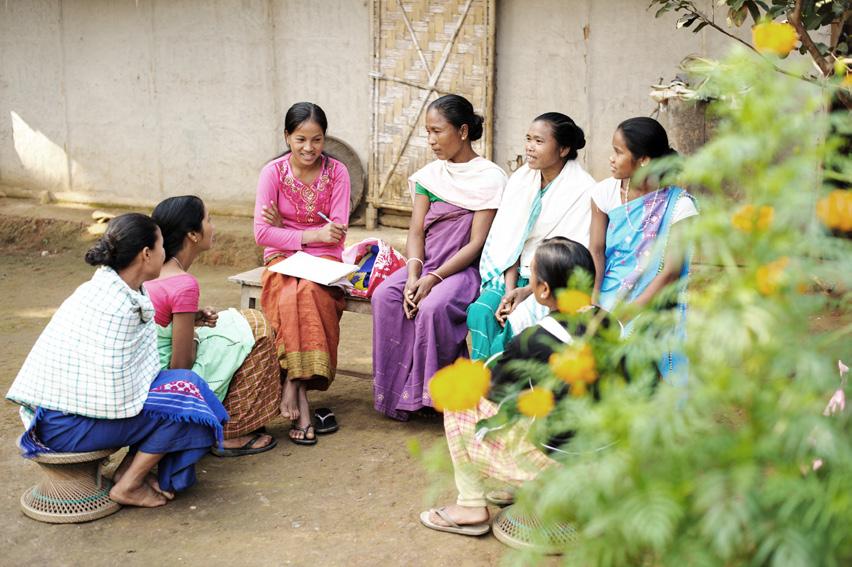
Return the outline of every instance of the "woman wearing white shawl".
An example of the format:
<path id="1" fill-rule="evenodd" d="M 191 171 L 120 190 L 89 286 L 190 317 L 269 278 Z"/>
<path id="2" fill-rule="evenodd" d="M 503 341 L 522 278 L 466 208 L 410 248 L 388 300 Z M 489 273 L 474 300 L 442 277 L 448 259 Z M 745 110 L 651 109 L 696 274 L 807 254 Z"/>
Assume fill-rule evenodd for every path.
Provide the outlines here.
<path id="1" fill-rule="evenodd" d="M 467 321 L 472 340 L 472 359 L 485 359 L 502 351 L 505 343 L 515 335 L 547 315 L 547 311 L 535 302 L 528 285 L 531 260 L 539 243 L 545 239 L 558 236 L 569 238 L 588 247 L 591 216 L 589 192 L 596 182 L 576 161 L 577 151 L 585 146 L 584 132 L 567 115 L 550 111 L 535 118 L 526 136 L 526 163 L 511 176 L 485 245 L 480 263 L 481 291 L 479 298 L 469 307 Z"/>
<path id="2" fill-rule="evenodd" d="M 414 206 L 406 246 L 407 268 L 398 270 L 377 288 L 372 298 L 373 321 L 374 408 L 394 419 L 407 420 L 410 412 L 433 405 L 426 386 L 436 371 L 466 354 L 466 309 L 477 296 L 480 282 L 477 263 L 506 183 L 506 175 L 497 165 L 478 156 L 471 147 L 471 142 L 481 137 L 483 119 L 475 114 L 470 102 L 458 95 L 447 95 L 434 101 L 427 112 L 426 123 L 430 144 L 438 159 L 411 175 L 410 184 Z"/>
<path id="3" fill-rule="evenodd" d="M 149 507 L 161 506 L 196 481 L 194 465 L 211 447 L 222 443 L 222 423 L 229 417 L 215 395 L 199 376 L 187 370 L 160 370 L 153 307 L 141 284 L 158 276 L 165 257 L 161 232 L 150 216 L 130 212 L 111 220 L 103 237 L 86 253 L 86 262 L 100 268 L 60 306 L 30 352 L 6 397 L 21 406 L 27 429 L 18 442 L 25 457 L 52 452 L 85 452 L 129 446 L 128 454 L 116 471 L 108 497 L 121 504 Z M 157 477 L 150 472 L 157 465 Z"/>

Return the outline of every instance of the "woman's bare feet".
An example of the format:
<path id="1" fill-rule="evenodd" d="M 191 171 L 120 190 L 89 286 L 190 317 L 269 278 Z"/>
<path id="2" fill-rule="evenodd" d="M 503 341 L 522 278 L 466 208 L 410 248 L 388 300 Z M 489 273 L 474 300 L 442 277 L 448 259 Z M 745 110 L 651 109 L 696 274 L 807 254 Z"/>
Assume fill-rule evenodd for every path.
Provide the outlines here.
<path id="1" fill-rule="evenodd" d="M 299 389 L 298 382 L 290 379 L 286 379 L 283 391 L 280 407 L 281 414 L 283 418 L 291 420 L 297 420 L 300 416 L 298 396 L 298 391 Z"/>
<path id="2" fill-rule="evenodd" d="M 299 440 L 303 439 L 310 440 L 316 440 L 316 434 L 312 423 L 310 408 L 306 393 L 306 390 L 303 383 L 299 383 L 297 387 L 297 397 L 299 417 L 293 420 L 295 427 L 291 428 L 289 432 L 290 438 Z"/>
<path id="3" fill-rule="evenodd" d="M 162 495 L 168 500 L 173 500 L 175 496 L 175 492 L 165 491 L 161 489 L 157 478 L 153 473 L 148 472 L 143 481 L 156 492 Z M 113 484 L 119 484 L 119 483 L 132 462 L 134 455 L 130 453 L 128 453 L 114 473 L 112 478 Z"/>
<path id="4" fill-rule="evenodd" d="M 487 507 L 467 507 L 453 504 L 447 506 L 443 509 L 446 515 L 459 526 L 483 524 L 489 520 L 489 513 Z M 437 525 L 451 527 L 446 521 L 433 511 L 429 516 L 429 520 Z"/>
<path id="5" fill-rule="evenodd" d="M 168 501 L 167 497 L 163 494 L 158 492 L 146 482 L 144 482 L 136 486 L 131 486 L 129 482 L 124 483 L 118 483 L 109 491 L 110 499 L 120 504 L 141 507 L 157 507 L 165 505 Z"/>

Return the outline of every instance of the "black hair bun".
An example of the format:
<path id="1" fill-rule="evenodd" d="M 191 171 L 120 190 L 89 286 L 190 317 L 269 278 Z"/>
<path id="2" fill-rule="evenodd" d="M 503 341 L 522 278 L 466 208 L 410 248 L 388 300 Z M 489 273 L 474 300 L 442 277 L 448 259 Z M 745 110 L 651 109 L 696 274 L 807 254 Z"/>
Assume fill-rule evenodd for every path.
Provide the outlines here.
<path id="1" fill-rule="evenodd" d="M 579 150 L 584 148 L 586 144 L 585 136 L 583 130 L 578 126 L 574 123 L 574 142 L 572 146 L 574 150 Z"/>
<path id="2" fill-rule="evenodd" d="M 84 258 L 87 264 L 94 266 L 104 266 L 109 265 L 113 262 L 115 254 L 115 246 L 110 235 L 104 235 L 87 251 Z"/>
<path id="3" fill-rule="evenodd" d="M 469 137 L 472 142 L 478 140 L 483 136 L 483 130 L 484 118 L 480 115 L 474 113 L 472 122 L 469 125 Z"/>

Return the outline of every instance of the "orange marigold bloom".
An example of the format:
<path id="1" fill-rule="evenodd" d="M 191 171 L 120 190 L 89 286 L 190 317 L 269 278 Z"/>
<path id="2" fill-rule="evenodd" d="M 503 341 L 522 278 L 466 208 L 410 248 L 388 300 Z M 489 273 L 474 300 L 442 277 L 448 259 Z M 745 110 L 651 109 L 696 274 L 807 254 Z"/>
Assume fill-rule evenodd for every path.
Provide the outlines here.
<path id="1" fill-rule="evenodd" d="M 517 403 L 518 410 L 523 414 L 530 417 L 544 417 L 550 413 L 555 405 L 555 399 L 553 394 L 550 390 L 542 388 L 534 388 L 524 391 L 519 395 Z"/>
<path id="2" fill-rule="evenodd" d="M 571 394 L 579 397 L 585 393 L 587 385 L 595 382 L 598 377 L 594 355 L 589 345 L 584 344 L 577 346 L 569 346 L 562 350 L 551 355 L 549 362 L 552 372 L 559 378 L 571 386 Z"/>
<path id="3" fill-rule="evenodd" d="M 753 27 L 752 32 L 752 37 L 755 48 L 762 53 L 771 53 L 781 57 L 786 57 L 795 47 L 799 40 L 795 28 L 791 25 L 787 23 L 771 22 L 764 22 Z"/>
<path id="4" fill-rule="evenodd" d="M 758 268 L 756 274 L 756 286 L 759 292 L 764 295 L 769 295 L 773 294 L 777 291 L 782 279 L 783 273 L 789 263 L 789 257 L 782 257 Z"/>
<path id="5" fill-rule="evenodd" d="M 852 191 L 848 190 L 834 190 L 826 197 L 818 201 L 816 210 L 818 218 L 829 228 L 836 229 L 845 232 L 852 231 Z"/>
<path id="6" fill-rule="evenodd" d="M 586 293 L 576 290 L 562 290 L 557 293 L 557 298 L 558 308 L 560 312 L 568 314 L 573 314 L 591 304 L 591 297 Z"/>
<path id="7" fill-rule="evenodd" d="M 747 204 L 740 207 L 732 216 L 732 223 L 735 228 L 745 233 L 750 233 L 756 230 L 763 231 L 769 228 L 774 218 L 774 208 L 770 206 L 761 206 L 758 208 L 751 204 Z"/>
<path id="8" fill-rule="evenodd" d="M 468 359 L 460 358 L 453 364 L 443 368 L 437 372 L 429 383 L 428 387 L 430 395 L 435 407 L 438 411 L 461 411 L 476 407 L 479 401 L 487 392 L 490 386 L 490 372 L 481 361 L 472 361 Z"/>

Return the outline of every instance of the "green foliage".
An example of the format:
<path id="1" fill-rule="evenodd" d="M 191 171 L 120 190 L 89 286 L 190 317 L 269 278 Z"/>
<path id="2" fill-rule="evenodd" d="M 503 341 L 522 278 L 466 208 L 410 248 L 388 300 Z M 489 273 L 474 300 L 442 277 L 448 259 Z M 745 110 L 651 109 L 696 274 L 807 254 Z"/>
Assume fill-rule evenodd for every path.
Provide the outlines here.
<path id="1" fill-rule="evenodd" d="M 723 0 L 717 3 L 727 7 L 727 25 L 739 27 L 749 20 L 755 24 L 765 19 L 772 20 L 789 17 L 795 10 L 797 2 L 793 0 Z M 805 0 L 802 4 L 801 22 L 805 30 L 814 31 L 834 23 L 849 26 L 850 9 L 848 0 Z M 724 33 L 728 34 L 712 17 L 702 11 L 694 0 L 652 0 L 649 5 L 649 9 L 656 8 L 655 18 L 669 12 L 680 14 L 677 24 L 677 28 L 690 28 L 696 33 L 708 25 Z M 823 57 L 831 55 L 835 58 L 843 58 L 850 53 L 847 32 L 841 32 L 831 46 L 814 40 L 815 47 Z M 806 46 L 802 44 L 799 52 L 806 53 Z"/>
<path id="2" fill-rule="evenodd" d="M 851 411 L 824 417 L 825 404 L 839 385 L 837 359 L 850 359 L 850 241 L 832 236 L 815 217 L 815 202 L 828 191 L 822 166 L 832 164 L 832 183 L 852 185 L 852 160 L 833 133 L 852 131 L 850 113 L 827 113 L 830 90 L 777 73 L 765 59 L 741 50 L 721 63 L 706 62 L 691 71 L 707 79 L 705 86 L 722 96 L 712 109 L 721 118 L 716 136 L 694 155 L 682 159 L 676 176 L 698 196 L 701 215 L 685 224 L 685 236 L 701 265 L 701 283 L 690 287 L 687 337 L 683 349 L 690 359 L 688 384 L 680 387 L 661 383 L 652 388 L 650 367 L 667 346 L 660 339 L 674 324 L 671 313 L 644 311 L 629 339 L 619 342 L 605 335 L 591 340 L 600 375 L 600 400 L 565 397 L 547 419 L 536 422 L 534 430 L 543 437 L 567 429 L 576 431 L 559 466 L 549 469 L 521 492 L 519 504 L 535 510 L 543 520 L 575 523 L 581 539 L 566 550 L 566 565 L 779 566 L 836 566 L 852 564 L 852 466 Z M 772 220 L 764 229 L 737 230 L 731 220 L 743 203 L 773 208 Z M 540 365 L 530 365 L 529 372 L 540 385 L 553 388 L 557 381 Z M 782 258 L 786 260 L 767 287 L 765 267 Z M 623 356 L 634 379 L 629 384 L 617 378 Z M 813 289 L 816 279 L 834 284 L 833 295 Z M 817 471 L 811 466 L 817 458 L 825 463 Z M 740 196 L 739 203 L 730 198 L 732 187 Z"/>

